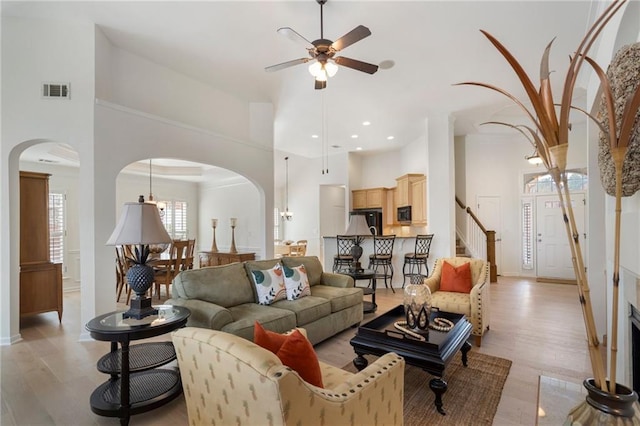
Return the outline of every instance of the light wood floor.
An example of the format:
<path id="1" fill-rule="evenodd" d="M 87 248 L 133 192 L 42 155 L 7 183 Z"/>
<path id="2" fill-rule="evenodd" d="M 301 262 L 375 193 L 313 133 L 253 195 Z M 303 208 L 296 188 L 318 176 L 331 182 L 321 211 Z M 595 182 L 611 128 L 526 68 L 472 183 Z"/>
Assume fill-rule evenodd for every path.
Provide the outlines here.
<path id="1" fill-rule="evenodd" d="M 491 284 L 491 330 L 483 337 L 481 349 L 474 346 L 472 350 L 513 360 L 494 422 L 495 425 L 535 425 L 538 376 L 542 374 L 579 383 L 591 375 L 581 311 L 575 286 L 534 282 L 530 280 L 500 277 L 498 284 Z M 56 313 L 48 313 L 24 319 L 20 328 L 24 340 L 14 345 L 1 347 L 1 411 L 0 424 L 8 426 L 17 425 L 118 425 L 118 419 L 101 417 L 92 413 L 89 406 L 89 397 L 94 388 L 106 380 L 107 376 L 96 371 L 96 361 L 109 350 L 109 344 L 104 342 L 77 342 L 83 324 L 79 323 L 79 293 L 66 293 L 63 320 L 59 325 Z M 183 396 L 170 403 L 152 412 L 134 416 L 131 423 L 135 425 L 179 425 L 188 424 Z M 350 329 L 316 346 L 319 359 L 337 366 L 343 366 L 353 359 L 354 354 L 349 342 L 356 329 Z M 378 290 L 377 300 L 379 314 L 401 303 L 402 291 Z M 432 403 L 432 393 L 425 387 L 425 402 Z M 374 318 L 375 314 L 366 314 L 365 321 Z M 167 335 L 155 340 L 168 340 Z M 425 381 L 430 377 L 425 372 Z"/>

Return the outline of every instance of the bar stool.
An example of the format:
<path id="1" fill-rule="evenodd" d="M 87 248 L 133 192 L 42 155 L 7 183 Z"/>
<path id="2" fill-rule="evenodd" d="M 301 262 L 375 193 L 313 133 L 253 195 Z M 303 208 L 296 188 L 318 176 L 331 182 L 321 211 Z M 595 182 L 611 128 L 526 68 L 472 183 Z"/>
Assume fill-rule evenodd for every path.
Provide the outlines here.
<path id="1" fill-rule="evenodd" d="M 344 267 L 352 267 L 353 261 L 352 249 L 354 245 L 356 245 L 357 236 L 353 235 L 338 235 L 336 239 L 337 243 L 337 252 L 334 256 L 334 261 L 332 270 L 334 273 L 338 270 Z"/>
<path id="2" fill-rule="evenodd" d="M 405 253 L 403 268 L 403 289 L 404 287 L 407 276 L 422 275 L 422 266 L 424 265 L 426 272 L 425 276 L 429 276 L 429 270 L 427 262 L 431 244 L 434 234 L 428 234 L 424 235 L 416 235 L 414 253 Z M 407 266 L 409 266 L 409 273 L 406 272 Z"/>
<path id="3" fill-rule="evenodd" d="M 394 271 L 392 263 L 393 249 L 396 235 L 380 236 L 374 235 L 374 253 L 369 256 L 369 264 L 368 269 L 372 269 L 375 270 L 377 275 L 384 278 L 385 287 L 390 288 L 387 284 L 388 277 L 391 284 L 392 293 L 395 293 L 392 283 Z M 383 270 L 383 274 L 378 274 L 378 267 L 382 266 Z"/>

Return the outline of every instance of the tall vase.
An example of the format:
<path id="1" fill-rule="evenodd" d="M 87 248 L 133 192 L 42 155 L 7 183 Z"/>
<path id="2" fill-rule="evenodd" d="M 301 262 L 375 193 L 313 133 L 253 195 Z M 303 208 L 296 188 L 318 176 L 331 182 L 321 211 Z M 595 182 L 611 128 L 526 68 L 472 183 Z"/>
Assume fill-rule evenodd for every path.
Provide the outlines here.
<path id="1" fill-rule="evenodd" d="M 620 426 L 627 425 L 640 425 L 640 406 L 636 392 L 620 384 L 616 384 L 616 394 L 606 392 L 595 386 L 595 380 L 591 378 L 584 381 L 583 384 L 586 389 L 588 394 L 584 402 L 573 408 L 568 415 L 566 420 L 563 426 L 612 425 Z"/>
<path id="2" fill-rule="evenodd" d="M 236 245 L 235 244 L 235 226 L 232 226 L 232 238 L 230 250 L 230 253 L 237 253 Z"/>
<path id="3" fill-rule="evenodd" d="M 216 242 L 216 232 L 217 222 L 213 223 L 212 222 L 213 234 L 213 239 L 211 248 L 211 252 L 216 253 L 218 252 L 218 250 Z"/>

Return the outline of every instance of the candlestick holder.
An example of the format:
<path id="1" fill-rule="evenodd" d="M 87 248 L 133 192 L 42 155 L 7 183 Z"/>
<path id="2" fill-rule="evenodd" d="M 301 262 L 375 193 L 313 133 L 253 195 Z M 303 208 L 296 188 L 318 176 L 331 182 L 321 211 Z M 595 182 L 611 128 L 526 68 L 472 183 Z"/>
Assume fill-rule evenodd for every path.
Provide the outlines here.
<path id="1" fill-rule="evenodd" d="M 231 222 L 232 234 L 232 238 L 230 250 L 230 253 L 237 253 L 236 245 L 235 244 L 235 235 L 236 219 L 232 217 Z"/>
<path id="2" fill-rule="evenodd" d="M 219 252 L 218 251 L 216 240 L 216 235 L 217 219 L 212 219 L 213 237 L 212 245 L 211 248 L 211 252 L 215 253 Z"/>

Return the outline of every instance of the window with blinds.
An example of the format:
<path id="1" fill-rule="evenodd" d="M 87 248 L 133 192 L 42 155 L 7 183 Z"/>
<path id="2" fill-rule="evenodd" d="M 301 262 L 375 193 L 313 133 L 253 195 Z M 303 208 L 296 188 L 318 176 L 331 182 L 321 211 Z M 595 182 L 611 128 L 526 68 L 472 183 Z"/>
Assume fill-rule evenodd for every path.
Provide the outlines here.
<path id="1" fill-rule="evenodd" d="M 533 203 L 531 199 L 522 200 L 522 265 L 523 269 L 533 269 L 533 246 L 534 248 L 533 240 L 534 236 L 533 223 Z"/>
<path id="2" fill-rule="evenodd" d="M 50 261 L 53 263 L 64 263 L 64 248 L 65 226 L 65 196 L 63 193 L 53 192 L 49 192 L 49 223 L 50 245 Z"/>
<path id="3" fill-rule="evenodd" d="M 274 224 L 274 231 L 273 236 L 276 241 L 280 239 L 280 231 L 279 227 L 280 221 L 280 212 L 278 208 L 274 208 L 274 218 L 273 216 Z"/>
<path id="4" fill-rule="evenodd" d="M 177 240 L 184 240 L 188 239 L 188 234 L 187 217 L 188 209 L 187 202 L 174 200 L 172 201 L 160 201 L 159 204 L 164 203 L 166 207 L 161 215 L 162 221 L 171 238 Z"/>

